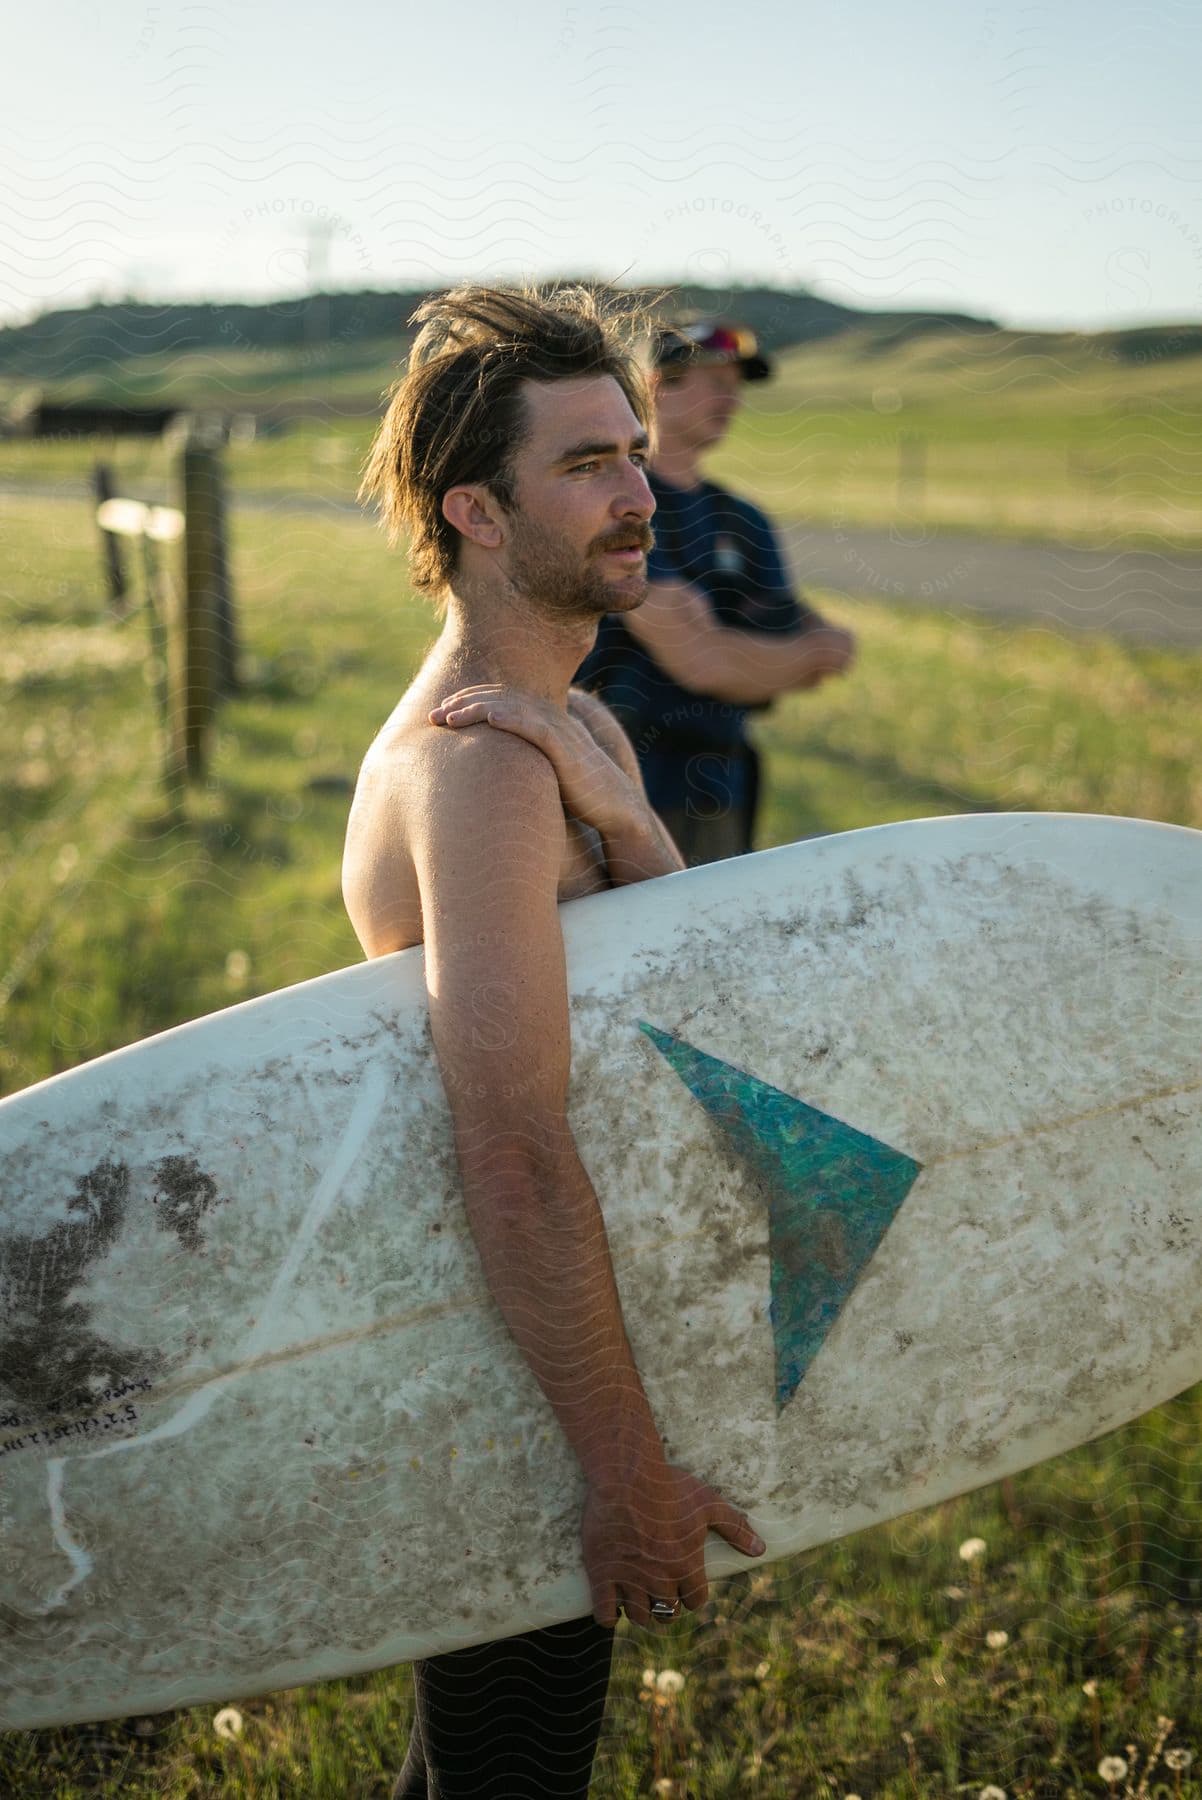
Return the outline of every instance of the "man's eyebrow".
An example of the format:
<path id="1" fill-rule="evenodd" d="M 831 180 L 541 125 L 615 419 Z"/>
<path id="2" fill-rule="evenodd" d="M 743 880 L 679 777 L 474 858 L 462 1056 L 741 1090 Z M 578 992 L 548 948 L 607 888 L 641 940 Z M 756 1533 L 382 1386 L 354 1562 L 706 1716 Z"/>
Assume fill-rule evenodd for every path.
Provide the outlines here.
<path id="1" fill-rule="evenodd" d="M 584 441 L 565 449 L 553 459 L 556 464 L 606 455 L 622 454 L 623 445 L 613 441 Z M 649 435 L 644 431 L 632 438 L 629 445 L 630 451 L 649 448 Z"/>

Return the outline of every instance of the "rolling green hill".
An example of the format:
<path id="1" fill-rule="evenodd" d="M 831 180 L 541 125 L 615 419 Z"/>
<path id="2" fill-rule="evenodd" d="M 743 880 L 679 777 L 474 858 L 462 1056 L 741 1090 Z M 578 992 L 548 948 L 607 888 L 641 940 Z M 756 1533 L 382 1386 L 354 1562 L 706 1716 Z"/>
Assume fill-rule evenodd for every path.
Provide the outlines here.
<path id="1" fill-rule="evenodd" d="M 407 322 L 426 295 L 423 291 L 380 292 L 367 290 L 260 304 L 222 302 L 158 305 L 130 301 L 57 311 L 0 331 L 0 397 L 10 400 L 33 387 L 56 399 L 99 399 L 129 403 L 234 406 L 278 416 L 287 404 L 343 414 L 373 411 L 390 372 L 408 348 Z M 640 298 L 683 310 L 738 313 L 774 351 L 827 339 L 855 325 L 895 333 L 954 327 L 966 332 L 991 330 L 990 322 L 952 314 L 869 315 L 807 293 L 755 288 L 729 290 L 683 287 L 641 292 Z"/>
<path id="2" fill-rule="evenodd" d="M 266 428 L 305 416 L 332 419 L 373 416 L 408 349 L 406 322 L 424 295 L 418 292 L 329 294 L 264 305 L 221 303 L 157 306 L 132 302 L 56 312 L 0 332 L 0 404 L 39 390 L 45 398 L 252 411 Z M 938 313 L 865 314 L 806 294 L 751 288 L 736 292 L 681 287 L 673 303 L 693 310 L 734 312 L 756 328 L 767 346 L 784 357 L 780 379 L 762 394 L 767 408 L 868 406 L 884 416 L 915 405 L 970 409 L 983 401 L 1004 409 L 1048 409 L 1157 400 L 1188 408 L 1202 403 L 1202 323 L 1094 334 L 1026 332 L 1000 328 L 988 320 Z"/>

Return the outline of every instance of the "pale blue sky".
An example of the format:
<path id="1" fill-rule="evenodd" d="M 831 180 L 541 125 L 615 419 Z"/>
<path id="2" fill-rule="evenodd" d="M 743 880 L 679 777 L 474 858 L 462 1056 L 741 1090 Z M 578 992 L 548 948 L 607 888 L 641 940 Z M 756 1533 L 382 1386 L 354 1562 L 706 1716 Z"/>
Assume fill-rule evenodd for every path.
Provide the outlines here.
<path id="1" fill-rule="evenodd" d="M 953 306 L 1018 324 L 1090 327 L 1202 316 L 1202 15 L 1191 0 L 1150 0 L 1139 10 L 1106 0 L 996 5 L 974 0 L 929 0 L 924 8 L 859 0 L 777 14 L 762 2 L 635 7 L 622 1 L 453 6 L 206 0 L 180 6 L 72 1 L 10 16 L 0 154 L 7 172 L 0 208 L 0 321 L 100 295 L 281 297 L 324 285 L 386 288 L 458 278 L 587 273 L 638 280 L 764 280 L 871 307 Z M 311 228 L 324 217 L 332 227 L 325 247 Z"/>

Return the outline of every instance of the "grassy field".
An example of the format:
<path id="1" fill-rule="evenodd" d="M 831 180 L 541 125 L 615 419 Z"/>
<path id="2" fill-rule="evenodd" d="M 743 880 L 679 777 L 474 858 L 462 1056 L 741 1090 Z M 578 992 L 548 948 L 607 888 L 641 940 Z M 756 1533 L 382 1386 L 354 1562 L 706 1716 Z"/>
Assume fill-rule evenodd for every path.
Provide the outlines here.
<path id="1" fill-rule="evenodd" d="M 713 464 L 713 471 L 790 518 L 871 526 L 903 519 L 908 527 L 1116 547 L 1202 548 L 1202 355 L 1150 355 L 1141 363 L 1122 359 L 1109 339 L 1063 334 L 933 332 L 893 343 L 865 329 L 785 352 L 775 382 L 747 389 L 745 412 Z M 230 467 L 235 490 L 291 491 L 348 503 L 403 344 L 398 341 L 311 354 L 230 351 L 208 356 L 139 359 L 119 371 L 129 397 L 149 402 L 168 398 L 225 409 L 283 403 L 330 406 L 334 416 L 231 446 Z M 66 480 L 86 466 L 77 442 L 0 442 L 0 480 Z M 156 480 L 157 448 L 117 443 L 107 452 L 128 485 Z"/>
<path id="2" fill-rule="evenodd" d="M 1096 1444 L 989 1490 L 719 1586 L 705 1610 L 652 1637 L 623 1622 L 594 1794 L 604 1800 L 648 1794 L 913 1800 L 1002 1789 L 1007 1796 L 1202 1795 L 1198 1637 L 1202 1614 L 1202 1389 Z M 346 781 L 434 632 L 379 535 L 354 517 L 236 514 L 232 558 L 249 679 L 223 711 L 210 778 L 174 821 L 162 809 L 144 619 L 106 620 L 88 506 L 0 497 L 6 571 L 0 591 L 0 1091 L 8 1091 L 176 1022 L 359 959 L 338 895 Z M 1011 808 L 1096 810 L 1202 825 L 1202 658 L 992 626 L 935 612 L 832 599 L 828 610 L 860 633 L 861 663 L 847 683 L 780 704 L 760 728 L 771 755 L 763 843 L 913 816 Z M 0 1739 L 0 1794 L 22 1796 L 382 1797 L 402 1758 L 412 1701 L 405 1669 L 240 1703 L 219 1736 L 216 1708 Z M 1123 1758 L 1130 1772 L 1108 1785 L 1096 1771 L 1104 1756 Z M 1163 1753 L 1145 1788 L 1138 1785 L 1157 1740 Z M 1175 1768 L 1163 1751 L 1192 1752 L 1196 1766 Z M 959 1547 L 977 1537 L 986 1548 L 969 1562 Z"/>

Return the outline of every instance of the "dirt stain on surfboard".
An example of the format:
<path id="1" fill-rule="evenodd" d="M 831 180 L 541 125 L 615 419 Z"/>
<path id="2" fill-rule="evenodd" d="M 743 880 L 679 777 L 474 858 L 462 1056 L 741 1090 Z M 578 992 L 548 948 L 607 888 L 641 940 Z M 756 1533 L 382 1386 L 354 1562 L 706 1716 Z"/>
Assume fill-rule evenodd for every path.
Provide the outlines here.
<path id="1" fill-rule="evenodd" d="M 112 1342 L 95 1328 L 92 1309 L 83 1294 L 90 1272 L 113 1251 L 130 1218 L 132 1181 L 128 1163 L 106 1156 L 76 1180 L 75 1191 L 66 1203 L 67 1216 L 42 1235 L 8 1234 L 0 1243 L 0 1367 L 9 1401 L 36 1419 L 90 1405 L 101 1389 L 159 1377 L 166 1361 L 160 1349 Z M 192 1156 L 167 1156 L 154 1167 L 153 1198 L 159 1228 L 173 1234 L 182 1249 L 195 1254 L 203 1249 L 202 1219 L 217 1199 L 217 1185 Z"/>

